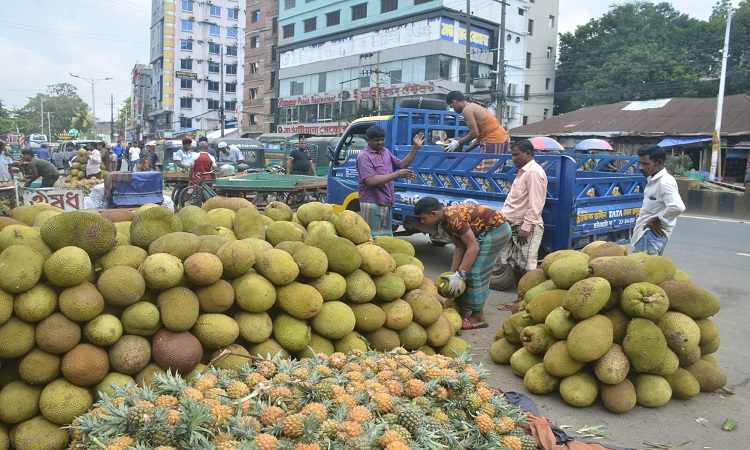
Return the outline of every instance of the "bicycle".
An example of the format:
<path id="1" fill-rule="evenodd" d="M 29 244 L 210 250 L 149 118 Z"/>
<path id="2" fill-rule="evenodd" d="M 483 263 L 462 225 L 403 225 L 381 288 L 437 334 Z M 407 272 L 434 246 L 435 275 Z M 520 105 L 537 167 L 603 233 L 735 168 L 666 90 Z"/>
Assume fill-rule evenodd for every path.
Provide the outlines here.
<path id="1" fill-rule="evenodd" d="M 206 179 L 208 175 L 212 174 L 216 175 L 219 171 L 214 169 L 214 171 L 204 172 L 196 172 L 195 174 L 199 177 L 199 181 L 195 183 L 191 180 L 188 185 L 180 192 L 177 203 L 175 205 L 175 210 L 178 211 L 184 207 L 190 205 L 194 205 L 200 207 L 207 199 L 218 196 L 218 194 L 211 188 L 211 182 L 214 179 L 208 180 Z"/>

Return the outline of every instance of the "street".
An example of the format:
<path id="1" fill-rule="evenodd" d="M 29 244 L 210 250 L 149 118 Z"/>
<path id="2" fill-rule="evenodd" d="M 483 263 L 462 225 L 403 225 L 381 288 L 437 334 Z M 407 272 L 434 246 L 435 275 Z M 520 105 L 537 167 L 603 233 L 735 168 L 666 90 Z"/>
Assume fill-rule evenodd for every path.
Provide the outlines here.
<path id="1" fill-rule="evenodd" d="M 564 427 L 569 436 L 579 437 L 575 431 L 587 426 L 603 425 L 604 439 L 594 441 L 601 444 L 640 449 L 657 448 L 687 450 L 748 448 L 750 440 L 750 396 L 746 390 L 750 379 L 750 359 L 743 352 L 744 346 L 750 343 L 750 329 L 742 325 L 750 322 L 750 251 L 750 223 L 692 216 L 681 216 L 664 255 L 672 259 L 677 267 L 688 273 L 693 283 L 715 294 L 721 302 L 721 311 L 712 318 L 719 328 L 721 345 L 716 355 L 720 365 L 728 375 L 728 386 L 734 393 L 702 393 L 688 401 L 672 399 L 666 406 L 659 408 L 636 407 L 623 415 L 616 415 L 606 411 L 599 401 L 586 408 L 577 408 L 567 405 L 558 394 L 540 396 L 528 394 L 521 378 L 515 376 L 509 366 L 495 365 L 488 356 L 488 348 L 501 324 L 511 313 L 497 310 L 498 305 L 515 300 L 515 293 L 492 291 L 484 311 L 490 328 L 462 332 L 462 336 L 472 345 L 475 363 L 481 361 L 490 373 L 490 385 L 504 391 L 515 391 L 529 395 L 536 404 L 540 414 Z M 435 247 L 424 234 L 406 237 L 415 247 L 417 256 L 425 265 L 425 275 L 433 279 L 442 272 L 449 269 L 453 246 Z M 720 426 L 727 417 L 739 422 L 737 429 L 731 432 L 723 431 Z"/>

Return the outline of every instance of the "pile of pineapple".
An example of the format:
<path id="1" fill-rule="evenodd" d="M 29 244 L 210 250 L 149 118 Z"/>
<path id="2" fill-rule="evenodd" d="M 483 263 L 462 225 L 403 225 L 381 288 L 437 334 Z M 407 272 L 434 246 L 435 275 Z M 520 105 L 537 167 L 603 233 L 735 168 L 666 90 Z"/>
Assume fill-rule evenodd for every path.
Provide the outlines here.
<path id="1" fill-rule="evenodd" d="M 399 348 L 387 353 L 355 350 L 349 353 L 320 354 L 303 360 L 253 357 L 245 364 L 237 365 L 233 355 L 217 360 L 213 366 L 184 380 L 178 376 L 159 374 L 148 387 L 113 387 L 112 395 L 104 395 L 91 411 L 75 419 L 69 428 L 72 449 L 99 449 L 154 448 L 160 450 L 187 448 L 233 449 L 237 448 L 314 450 L 321 449 L 483 449 L 506 448 L 516 450 L 537 448 L 534 438 L 524 432 L 525 415 L 501 394 L 489 388 L 485 381 L 487 373 L 480 365 L 474 366 L 468 353 L 452 358 L 441 355 L 429 356 L 423 352 L 409 352 Z"/>

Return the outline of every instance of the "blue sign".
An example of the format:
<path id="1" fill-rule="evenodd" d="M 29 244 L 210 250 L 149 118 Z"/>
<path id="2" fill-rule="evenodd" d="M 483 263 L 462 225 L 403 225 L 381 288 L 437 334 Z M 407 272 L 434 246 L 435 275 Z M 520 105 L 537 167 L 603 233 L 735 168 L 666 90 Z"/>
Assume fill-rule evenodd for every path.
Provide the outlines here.
<path id="1" fill-rule="evenodd" d="M 441 18 L 441 24 L 440 35 L 441 39 L 453 42 L 457 40 L 460 45 L 465 45 L 466 41 L 466 28 L 464 23 L 448 18 Z M 491 31 L 482 28 L 473 26 L 471 28 L 471 37 L 470 47 L 486 51 L 490 49 L 490 43 Z"/>

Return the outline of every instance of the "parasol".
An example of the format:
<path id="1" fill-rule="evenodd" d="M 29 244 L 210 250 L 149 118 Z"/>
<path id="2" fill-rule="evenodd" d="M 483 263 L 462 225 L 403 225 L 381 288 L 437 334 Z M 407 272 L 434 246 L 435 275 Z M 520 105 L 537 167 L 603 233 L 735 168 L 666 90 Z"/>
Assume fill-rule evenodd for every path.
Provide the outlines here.
<path id="1" fill-rule="evenodd" d="M 565 148 L 559 143 L 555 140 L 551 138 L 543 136 L 537 136 L 529 139 L 533 146 L 535 150 L 540 151 L 565 151 Z"/>
<path id="2" fill-rule="evenodd" d="M 613 148 L 610 143 L 604 140 L 600 139 L 585 139 L 577 144 L 575 147 L 575 151 L 613 151 Z"/>

